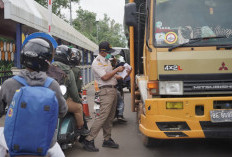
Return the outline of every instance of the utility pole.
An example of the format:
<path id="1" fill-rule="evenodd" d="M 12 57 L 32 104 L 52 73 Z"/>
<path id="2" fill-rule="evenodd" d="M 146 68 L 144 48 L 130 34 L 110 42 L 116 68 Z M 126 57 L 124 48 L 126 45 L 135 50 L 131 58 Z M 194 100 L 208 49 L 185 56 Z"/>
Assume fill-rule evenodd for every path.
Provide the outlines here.
<path id="1" fill-rule="evenodd" d="M 52 35 L 51 34 L 51 30 L 52 20 L 52 0 L 48 0 L 48 34 Z"/>
<path id="2" fill-rule="evenodd" d="M 99 21 L 96 21 L 97 33 L 97 45 L 99 43 L 98 38 L 99 24 L 98 26 Z"/>
<path id="3" fill-rule="evenodd" d="M 70 25 L 72 25 L 72 8 L 71 1 L 73 0 L 69 0 L 70 4 Z"/>

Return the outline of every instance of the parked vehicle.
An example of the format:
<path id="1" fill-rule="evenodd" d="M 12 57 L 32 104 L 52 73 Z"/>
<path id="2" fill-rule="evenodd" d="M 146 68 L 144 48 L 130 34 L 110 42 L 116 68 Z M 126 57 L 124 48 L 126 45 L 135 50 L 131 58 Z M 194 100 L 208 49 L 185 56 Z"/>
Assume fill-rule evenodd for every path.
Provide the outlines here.
<path id="1" fill-rule="evenodd" d="M 144 136 L 144 144 L 148 146 L 153 143 L 153 139 L 169 139 L 192 138 L 232 138 L 232 80 L 232 68 L 231 64 L 232 54 L 232 28 L 231 30 L 232 21 L 230 17 L 232 1 L 228 0 L 196 0 L 192 1 L 188 0 L 130 0 L 130 3 L 126 4 L 125 9 L 125 22 L 129 27 L 130 64 L 133 68 L 131 80 L 131 93 L 132 111 L 138 112 L 138 121 L 140 130 Z"/>

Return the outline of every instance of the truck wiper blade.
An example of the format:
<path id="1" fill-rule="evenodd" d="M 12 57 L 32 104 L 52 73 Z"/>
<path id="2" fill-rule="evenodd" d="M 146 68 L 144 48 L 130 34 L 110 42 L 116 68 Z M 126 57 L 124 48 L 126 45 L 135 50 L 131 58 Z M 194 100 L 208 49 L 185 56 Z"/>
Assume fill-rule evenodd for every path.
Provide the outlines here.
<path id="1" fill-rule="evenodd" d="M 192 40 L 204 40 L 213 39 L 224 38 L 228 38 L 225 36 L 210 36 L 212 37 L 207 37 L 195 38 L 189 39 Z"/>
<path id="2" fill-rule="evenodd" d="M 214 39 L 223 38 L 228 38 L 225 36 L 212 36 L 214 37 L 209 37 L 195 38 L 189 39 L 189 41 L 185 43 L 173 46 L 168 49 L 169 53 L 170 52 L 174 49 L 179 48 L 177 47 L 182 47 L 186 45 L 191 44 L 204 40 Z"/>

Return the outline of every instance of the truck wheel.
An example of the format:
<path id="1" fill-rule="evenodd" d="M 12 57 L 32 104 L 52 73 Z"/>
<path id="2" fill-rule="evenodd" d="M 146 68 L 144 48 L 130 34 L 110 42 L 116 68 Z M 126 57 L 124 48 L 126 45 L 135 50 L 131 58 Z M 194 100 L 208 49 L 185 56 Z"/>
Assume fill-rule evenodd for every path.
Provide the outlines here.
<path id="1" fill-rule="evenodd" d="M 144 146 L 149 147 L 151 147 L 153 142 L 153 139 L 144 135 L 143 136 L 143 142 Z"/>
<path id="2" fill-rule="evenodd" d="M 144 146 L 149 147 L 156 147 L 161 146 L 159 145 L 163 142 L 161 140 L 148 137 L 144 135 L 143 136 L 143 142 Z"/>

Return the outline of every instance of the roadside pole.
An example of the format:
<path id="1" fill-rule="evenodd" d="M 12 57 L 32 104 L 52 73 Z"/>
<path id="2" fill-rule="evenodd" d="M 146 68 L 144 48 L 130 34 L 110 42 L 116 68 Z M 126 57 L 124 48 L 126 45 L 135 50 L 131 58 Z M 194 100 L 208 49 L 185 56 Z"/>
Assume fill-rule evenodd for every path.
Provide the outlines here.
<path id="1" fill-rule="evenodd" d="M 51 35 L 51 31 L 52 17 L 52 0 L 48 0 L 48 34 Z"/>
<path id="2" fill-rule="evenodd" d="M 132 68 L 132 71 L 130 75 L 131 77 L 131 81 L 130 79 L 131 83 L 131 108 L 132 112 L 135 112 L 135 70 L 134 55 L 134 27 L 130 26 L 129 28 L 130 36 L 130 64 Z M 131 3 L 135 1 L 133 0 L 128 1 Z"/>

